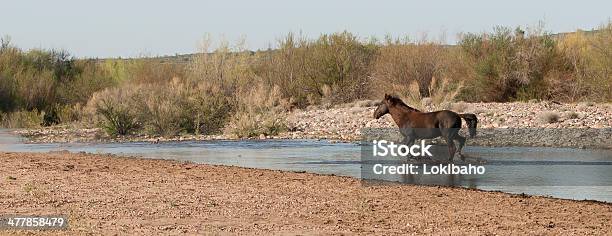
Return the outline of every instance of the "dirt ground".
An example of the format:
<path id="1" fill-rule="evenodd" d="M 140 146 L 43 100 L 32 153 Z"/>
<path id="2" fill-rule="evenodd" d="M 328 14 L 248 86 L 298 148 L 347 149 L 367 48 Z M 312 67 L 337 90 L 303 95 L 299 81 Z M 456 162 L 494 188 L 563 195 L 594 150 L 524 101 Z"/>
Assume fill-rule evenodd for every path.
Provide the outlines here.
<path id="1" fill-rule="evenodd" d="M 152 160 L 101 155 L 58 153 L 0 153 L 0 215 L 17 214 L 63 214 L 69 216 L 69 228 L 65 231 L 45 231 L 45 233 L 73 235 L 78 234 L 164 234 L 298 234 L 302 235 L 325 234 L 365 234 L 369 235 L 424 234 L 458 235 L 467 234 L 579 234 L 610 234 L 612 230 L 612 204 L 586 201 L 574 201 L 454 188 L 415 186 L 408 185 L 363 187 L 358 179 L 332 176 L 185 163 L 163 160 Z M 38 231 L 0 231 L 0 234 L 30 234 Z"/>

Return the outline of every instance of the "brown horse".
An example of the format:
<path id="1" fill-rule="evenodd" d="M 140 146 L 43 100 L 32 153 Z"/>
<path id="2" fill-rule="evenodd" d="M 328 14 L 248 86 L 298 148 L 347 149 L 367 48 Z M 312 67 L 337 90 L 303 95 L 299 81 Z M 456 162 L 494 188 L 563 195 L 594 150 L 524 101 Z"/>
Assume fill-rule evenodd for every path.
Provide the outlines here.
<path id="1" fill-rule="evenodd" d="M 449 153 L 449 160 L 452 161 L 455 153 L 458 153 L 463 161 L 464 157 L 461 152 L 465 144 L 466 138 L 458 134 L 462 124 L 461 118 L 465 119 L 469 129 L 470 138 L 476 136 L 476 128 L 478 120 L 474 114 L 458 114 L 449 110 L 445 110 L 430 112 L 422 112 L 405 104 L 402 100 L 394 96 L 385 94 L 384 98 L 374 113 L 375 120 L 388 113 L 389 113 L 400 130 L 400 132 L 404 138 L 403 143 L 412 146 L 416 139 L 430 139 L 442 136 L 447 142 Z M 456 149 L 454 140 L 459 141 L 459 150 Z"/>

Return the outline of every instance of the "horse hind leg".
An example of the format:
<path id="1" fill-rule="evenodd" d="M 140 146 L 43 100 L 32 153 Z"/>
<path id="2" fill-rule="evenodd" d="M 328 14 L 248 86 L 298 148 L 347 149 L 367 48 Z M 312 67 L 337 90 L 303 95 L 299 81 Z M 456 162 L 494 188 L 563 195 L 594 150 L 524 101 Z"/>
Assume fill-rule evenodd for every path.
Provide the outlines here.
<path id="1" fill-rule="evenodd" d="M 459 147 L 457 151 L 461 159 L 461 160 L 465 160 L 465 156 L 462 153 L 462 151 L 464 147 L 466 140 L 466 138 L 458 134 L 454 137 L 454 140 L 457 140 L 459 143 Z"/>
<path id="2" fill-rule="evenodd" d="M 457 151 L 454 141 L 458 139 L 458 135 L 460 137 L 458 133 L 458 129 L 442 129 L 441 132 L 446 141 L 448 146 L 449 156 L 449 161 L 453 161 L 455 155 Z M 460 149 L 463 146 L 460 140 Z"/>

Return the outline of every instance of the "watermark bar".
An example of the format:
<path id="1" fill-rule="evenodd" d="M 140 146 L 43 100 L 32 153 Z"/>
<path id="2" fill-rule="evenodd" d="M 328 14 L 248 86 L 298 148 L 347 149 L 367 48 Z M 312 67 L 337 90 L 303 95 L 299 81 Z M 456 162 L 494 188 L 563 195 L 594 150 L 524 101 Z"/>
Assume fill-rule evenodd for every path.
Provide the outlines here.
<path id="1" fill-rule="evenodd" d="M 0 230 L 62 230 L 67 229 L 68 225 L 68 219 L 66 216 L 56 215 L 5 215 L 0 217 Z"/>
<path id="2" fill-rule="evenodd" d="M 460 186 L 464 187 L 503 186 L 612 186 L 612 150 L 605 148 L 594 148 L 558 147 L 554 145 L 547 147 L 525 147 L 525 143 L 542 141 L 533 137 L 550 136 L 551 144 L 564 138 L 573 139 L 577 137 L 594 140 L 595 147 L 610 146 L 611 129 L 535 129 L 525 128 L 493 130 L 489 129 L 480 130 L 477 136 L 471 138 L 460 130 L 412 129 L 408 130 L 388 129 L 372 129 L 362 129 L 361 152 L 361 178 L 364 185 L 394 184 L 399 183 L 425 185 Z M 452 139 L 452 146 L 445 137 L 435 139 L 425 138 L 409 139 L 402 132 L 416 136 L 435 136 L 436 132 L 459 135 L 462 137 L 448 136 Z M 486 146 L 491 142 L 498 144 L 494 146 Z M 516 144 L 517 139 L 524 143 Z"/>

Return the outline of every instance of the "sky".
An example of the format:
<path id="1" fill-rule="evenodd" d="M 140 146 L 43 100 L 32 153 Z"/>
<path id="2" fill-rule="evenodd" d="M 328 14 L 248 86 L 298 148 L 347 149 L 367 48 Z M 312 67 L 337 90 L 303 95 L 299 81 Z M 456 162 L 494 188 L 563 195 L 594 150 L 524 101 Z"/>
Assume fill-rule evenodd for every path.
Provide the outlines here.
<path id="1" fill-rule="evenodd" d="M 3 0 L 0 6 L 0 36 L 9 36 L 13 44 L 23 49 L 42 48 L 64 49 L 77 57 L 133 57 L 183 54 L 197 52 L 199 43 L 205 35 L 210 34 L 215 39 L 224 38 L 230 42 L 236 42 L 243 37 L 248 48 L 253 50 L 275 47 L 277 41 L 289 32 L 299 33 L 310 38 L 315 38 L 324 33 L 331 33 L 346 30 L 364 39 L 371 36 L 382 38 L 386 35 L 418 38 L 425 34 L 438 40 L 443 34 L 447 43 L 456 43 L 458 33 L 491 31 L 494 26 L 534 26 L 543 21 L 546 30 L 554 33 L 573 31 L 577 29 L 592 29 L 608 21 L 612 15 L 612 1 L 596 0 L 567 1 L 561 0 L 514 0 L 510 1 L 476 0 L 421 1 L 363 0 L 312 0 L 304 1 L 282 0 L 219 0 L 215 1 L 199 0 L 106 0 L 102 1 L 84 0 Z"/>

